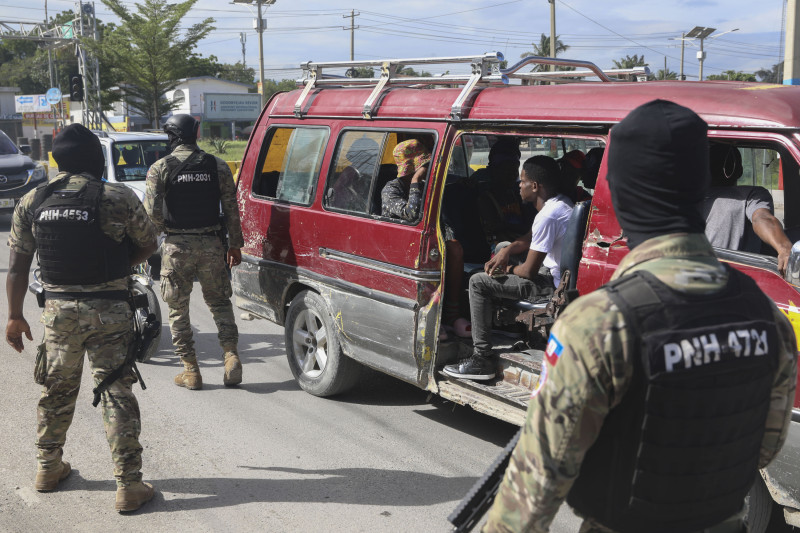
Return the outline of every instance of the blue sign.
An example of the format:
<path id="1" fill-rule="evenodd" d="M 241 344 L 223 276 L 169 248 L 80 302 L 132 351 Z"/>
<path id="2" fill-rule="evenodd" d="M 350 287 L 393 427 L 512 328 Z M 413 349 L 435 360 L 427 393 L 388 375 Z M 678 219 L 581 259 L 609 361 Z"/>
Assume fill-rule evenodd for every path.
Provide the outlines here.
<path id="1" fill-rule="evenodd" d="M 58 104 L 61 102 L 62 96 L 60 89 L 53 87 L 48 90 L 45 95 L 47 102 L 52 105 Z"/>

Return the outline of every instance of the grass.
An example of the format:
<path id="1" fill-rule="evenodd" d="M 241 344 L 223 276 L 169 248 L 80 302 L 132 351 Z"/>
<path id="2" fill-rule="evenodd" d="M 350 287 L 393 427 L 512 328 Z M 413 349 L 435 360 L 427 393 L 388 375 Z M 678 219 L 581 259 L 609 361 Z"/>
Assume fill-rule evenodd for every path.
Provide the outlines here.
<path id="1" fill-rule="evenodd" d="M 211 141 L 212 140 L 200 139 L 197 144 L 202 150 L 219 157 L 226 161 L 236 161 L 241 162 L 247 141 L 227 141 L 224 146 L 225 154 L 219 154 Z"/>

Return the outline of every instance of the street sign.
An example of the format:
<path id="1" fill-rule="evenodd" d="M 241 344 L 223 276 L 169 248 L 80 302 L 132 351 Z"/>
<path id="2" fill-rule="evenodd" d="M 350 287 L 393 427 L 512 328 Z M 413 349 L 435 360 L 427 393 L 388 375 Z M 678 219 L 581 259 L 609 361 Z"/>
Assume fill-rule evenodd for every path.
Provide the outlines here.
<path id="1" fill-rule="evenodd" d="M 33 112 L 46 112 L 50 111 L 50 105 L 47 100 L 46 96 L 42 94 L 43 95 L 19 95 L 15 96 L 15 110 L 18 113 Z"/>
<path id="2" fill-rule="evenodd" d="M 60 89 L 54 87 L 49 89 L 46 93 L 46 99 L 49 104 L 54 105 L 61 103 L 62 94 Z"/>

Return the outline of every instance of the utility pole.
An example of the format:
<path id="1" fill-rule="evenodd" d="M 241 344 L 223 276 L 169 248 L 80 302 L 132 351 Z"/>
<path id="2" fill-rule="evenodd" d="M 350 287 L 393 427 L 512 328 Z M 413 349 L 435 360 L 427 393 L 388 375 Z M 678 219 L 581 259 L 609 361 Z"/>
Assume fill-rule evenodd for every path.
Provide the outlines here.
<path id="1" fill-rule="evenodd" d="M 52 62 L 52 50 L 48 47 L 48 71 L 49 75 L 50 87 L 54 87 L 53 63 Z M 45 0 L 44 4 L 45 14 L 45 27 L 49 26 L 48 9 L 47 4 L 47 0 Z"/>
<path id="2" fill-rule="evenodd" d="M 343 18 L 351 18 L 350 33 L 350 61 L 354 61 L 354 30 L 360 26 L 355 26 L 354 23 L 355 16 L 359 16 L 361 13 L 356 13 L 352 9 L 350 15 L 343 15 Z"/>
<path id="3" fill-rule="evenodd" d="M 240 32 L 240 40 L 242 47 L 242 62 L 243 68 L 246 68 L 246 33 L 244 32 Z"/>
<path id="4" fill-rule="evenodd" d="M 680 70 L 679 81 L 685 81 L 684 68 L 684 63 L 685 41 L 685 32 L 682 32 L 681 43 L 681 51 Z"/>
<path id="5" fill-rule="evenodd" d="M 550 4 L 550 56 L 554 58 L 556 57 L 556 25 L 555 0 L 547 0 Z M 550 70 L 555 71 L 557 65 L 550 65 Z"/>
<path id="6" fill-rule="evenodd" d="M 788 0 L 787 8 L 785 46 L 786 51 L 784 61 L 784 70 L 782 83 L 786 85 L 800 85 L 800 43 L 797 39 L 797 32 L 800 27 L 800 10 L 797 9 L 797 0 Z"/>
<path id="7" fill-rule="evenodd" d="M 262 4 L 261 0 L 257 0 L 257 28 L 259 39 L 259 72 L 261 103 L 262 109 L 265 105 L 264 69 L 263 46 L 263 35 L 264 27 L 262 16 Z"/>

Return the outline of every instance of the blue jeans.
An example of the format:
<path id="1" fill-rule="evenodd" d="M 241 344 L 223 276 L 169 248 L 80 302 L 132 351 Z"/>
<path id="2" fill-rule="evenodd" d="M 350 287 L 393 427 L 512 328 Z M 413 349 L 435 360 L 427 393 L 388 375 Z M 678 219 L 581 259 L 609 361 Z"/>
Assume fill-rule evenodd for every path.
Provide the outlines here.
<path id="1" fill-rule="evenodd" d="M 542 267 L 539 273 L 531 280 L 513 274 L 501 279 L 495 279 L 485 273 L 479 273 L 472 276 L 469 283 L 469 293 L 473 347 L 474 353 L 484 357 L 490 357 L 492 348 L 491 338 L 492 320 L 494 308 L 493 299 L 501 298 L 519 300 L 550 296 L 555 290 L 553 278 L 548 269 Z"/>

